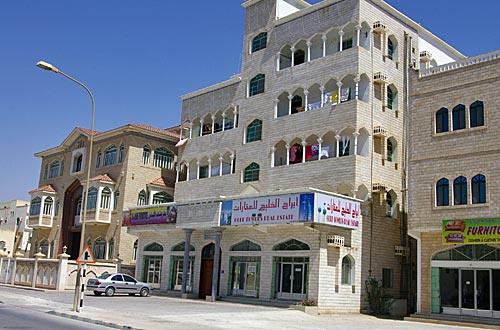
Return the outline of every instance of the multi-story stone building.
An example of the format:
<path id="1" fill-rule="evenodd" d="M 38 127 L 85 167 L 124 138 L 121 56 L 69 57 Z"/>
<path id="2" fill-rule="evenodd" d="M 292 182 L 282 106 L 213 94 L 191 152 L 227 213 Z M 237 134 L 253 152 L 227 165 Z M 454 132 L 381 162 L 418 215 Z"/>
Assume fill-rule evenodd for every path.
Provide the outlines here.
<path id="1" fill-rule="evenodd" d="M 29 240 L 31 233 L 31 229 L 27 225 L 29 202 L 21 200 L 12 200 L 12 201 L 0 203 L 0 256 L 9 256 L 22 255 L 29 249 Z"/>
<path id="2" fill-rule="evenodd" d="M 409 234 L 417 239 L 418 275 L 418 312 L 425 314 L 436 313 L 500 318 L 500 192 L 495 183 L 500 181 L 500 149 L 497 143 L 499 135 L 500 115 L 496 112 L 500 104 L 500 52 L 496 51 L 449 64 L 421 70 L 412 76 L 411 82 L 409 171 L 410 181 Z"/>
<path id="3" fill-rule="evenodd" d="M 67 252 L 73 260 L 78 257 L 81 238 L 90 246 L 96 259 L 102 260 L 122 259 L 124 264 L 134 264 L 137 238 L 127 233 L 126 227 L 122 227 L 122 210 L 138 205 L 164 203 L 173 200 L 176 154 L 175 144 L 179 138 L 179 127 L 161 129 L 145 125 L 130 124 L 103 132 L 95 132 L 92 150 L 90 180 L 88 194 L 85 237 L 81 237 L 83 201 L 82 194 L 85 188 L 89 153 L 90 130 L 76 127 L 59 146 L 34 154 L 42 160 L 39 187 L 29 192 L 32 198 L 28 225 L 33 228 L 31 255 L 41 250 L 48 257 L 55 257 L 67 246 Z"/>
<path id="4" fill-rule="evenodd" d="M 132 227 L 131 232 L 140 236 L 138 275 L 144 278 L 152 257 L 171 267 L 162 267 L 160 289 L 178 290 L 200 296 L 246 296 L 261 300 L 284 299 L 316 301 L 322 311 L 351 312 L 365 308 L 365 279 L 375 277 L 396 298 L 406 299 L 408 290 L 406 216 L 405 151 L 409 68 L 418 66 L 420 52 L 432 53 L 434 57 L 423 65 L 435 66 L 464 58 L 460 53 L 381 0 L 326 0 L 314 5 L 299 0 L 249 0 L 242 3 L 246 11 L 241 72 L 228 80 L 183 96 L 181 139 L 179 143 L 179 170 L 175 193 L 177 224 Z"/>

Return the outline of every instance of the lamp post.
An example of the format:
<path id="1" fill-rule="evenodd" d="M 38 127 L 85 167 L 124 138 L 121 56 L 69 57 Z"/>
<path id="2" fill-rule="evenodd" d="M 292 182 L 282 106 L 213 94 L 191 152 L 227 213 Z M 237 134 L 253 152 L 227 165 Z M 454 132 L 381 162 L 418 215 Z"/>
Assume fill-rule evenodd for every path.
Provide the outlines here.
<path id="1" fill-rule="evenodd" d="M 88 160 L 86 184 L 85 183 L 84 197 L 83 204 L 84 202 L 82 225 L 80 243 L 79 251 L 79 255 L 83 252 L 85 239 L 85 228 L 87 212 L 87 199 L 90 180 L 90 175 L 92 152 L 93 143 L 94 135 L 94 122 L 95 106 L 94 97 L 89 88 L 79 81 L 75 79 L 67 74 L 61 71 L 57 68 L 51 64 L 43 61 L 40 61 L 35 65 L 45 70 L 54 72 L 58 73 L 76 83 L 85 89 L 89 95 L 91 99 L 92 108 L 91 123 L 91 131 L 90 135 Z M 81 307 L 78 300 L 81 277 L 81 265 L 79 262 L 76 281 L 75 290 L 73 309 L 74 311 L 79 312 Z M 82 283 L 82 287 L 86 284 Z"/>

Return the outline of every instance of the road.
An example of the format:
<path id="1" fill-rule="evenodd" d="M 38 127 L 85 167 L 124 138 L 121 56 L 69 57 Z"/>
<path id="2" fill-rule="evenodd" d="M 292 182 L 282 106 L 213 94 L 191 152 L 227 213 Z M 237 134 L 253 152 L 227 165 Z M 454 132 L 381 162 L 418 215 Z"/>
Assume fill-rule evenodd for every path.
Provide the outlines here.
<path id="1" fill-rule="evenodd" d="M 16 288 L 0 285 L 0 300 L 9 306 L 15 306 L 30 310 L 47 313 L 54 312 L 71 317 L 82 317 L 106 322 L 110 325 L 129 326 L 135 329 L 150 329 L 189 330 L 193 329 L 216 330 L 244 329 L 251 330 L 273 330 L 277 329 L 298 330 L 366 330 L 387 330 L 391 329 L 404 330 L 451 329 L 466 330 L 471 328 L 383 319 L 361 314 L 326 315 L 312 316 L 297 310 L 256 305 L 232 303 L 222 301 L 210 302 L 159 296 L 144 297 L 123 295 L 117 295 L 113 297 L 86 295 L 84 307 L 81 313 L 72 312 L 73 292 L 35 291 Z M 91 329 L 98 329 L 95 324 L 91 324 Z M 65 329 L 58 327 L 52 327 L 51 329 Z"/>

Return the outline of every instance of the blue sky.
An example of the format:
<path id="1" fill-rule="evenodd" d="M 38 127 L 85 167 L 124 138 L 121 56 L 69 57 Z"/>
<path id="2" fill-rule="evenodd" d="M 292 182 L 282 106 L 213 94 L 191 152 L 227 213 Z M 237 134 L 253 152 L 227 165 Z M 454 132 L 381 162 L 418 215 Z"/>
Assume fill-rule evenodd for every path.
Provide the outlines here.
<path id="1" fill-rule="evenodd" d="M 0 1 L 0 59 L 3 67 L 0 74 L 0 111 L 1 117 L 0 142 L 0 201 L 15 199 L 29 199 L 28 191 L 37 187 L 41 161 L 33 153 L 59 145 L 75 126 L 90 127 L 90 99 L 82 88 L 59 75 L 39 69 L 34 64 L 40 60 L 47 61 L 86 84 L 93 92 L 96 102 L 95 130 L 103 131 L 129 123 L 142 123 L 164 128 L 179 124 L 181 104 L 179 96 L 227 79 L 239 71 L 244 19 L 244 10 L 239 0 L 198 1 L 134 0 L 93 0 L 77 1 L 57 0 L 43 1 L 21 0 Z M 495 33 L 500 1 L 480 0 L 473 2 L 462 0 L 386 0 L 393 6 L 466 55 L 472 56 L 499 49 L 500 38 Z"/>

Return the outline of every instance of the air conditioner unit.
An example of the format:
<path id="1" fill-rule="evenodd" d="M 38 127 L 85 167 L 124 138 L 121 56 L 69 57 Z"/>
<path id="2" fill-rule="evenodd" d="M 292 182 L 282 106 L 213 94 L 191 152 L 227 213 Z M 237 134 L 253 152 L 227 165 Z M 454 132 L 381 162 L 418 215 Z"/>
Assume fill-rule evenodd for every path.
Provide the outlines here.
<path id="1" fill-rule="evenodd" d="M 345 238 L 341 236 L 335 235 L 327 235 L 327 245 L 330 246 L 339 247 L 343 247 Z"/>
<path id="2" fill-rule="evenodd" d="M 394 254 L 400 256 L 406 256 L 407 254 L 407 248 L 403 246 L 395 246 L 394 249 Z"/>

